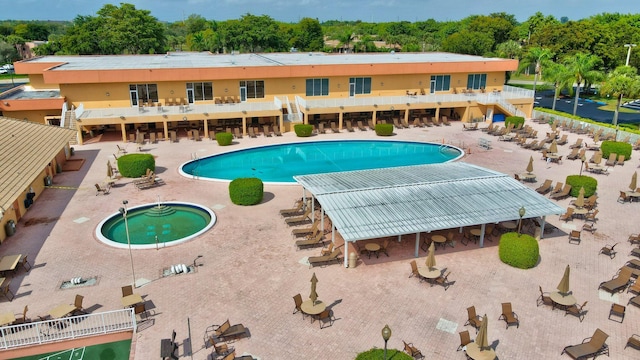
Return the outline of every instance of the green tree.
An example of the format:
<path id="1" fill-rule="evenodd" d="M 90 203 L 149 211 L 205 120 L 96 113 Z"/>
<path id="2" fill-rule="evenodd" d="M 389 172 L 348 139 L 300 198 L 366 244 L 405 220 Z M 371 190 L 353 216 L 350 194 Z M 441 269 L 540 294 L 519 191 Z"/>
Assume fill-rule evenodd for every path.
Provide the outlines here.
<path id="1" fill-rule="evenodd" d="M 528 70 L 531 66 L 535 66 L 534 80 L 533 85 L 533 90 L 535 94 L 538 77 L 541 73 L 544 65 L 546 65 L 554 55 L 549 49 L 537 47 L 533 47 L 528 49 L 521 61 L 517 72 L 521 73 Z"/>
<path id="2" fill-rule="evenodd" d="M 492 50 L 494 40 L 490 35 L 480 32 L 471 32 L 467 30 L 463 30 L 449 36 L 442 42 L 442 50 L 448 52 L 473 55 L 482 55 Z"/>
<path id="3" fill-rule="evenodd" d="M 0 41 L 0 63 L 2 64 L 7 63 L 11 63 L 20 59 L 19 55 L 15 46 L 15 45 L 9 43 L 5 41 Z"/>
<path id="4" fill-rule="evenodd" d="M 556 104 L 559 94 L 562 89 L 571 89 L 572 83 L 572 75 L 564 65 L 558 63 L 550 62 L 542 69 L 542 78 L 547 81 L 552 82 L 554 86 L 554 95 L 552 107 L 552 110 L 555 110 Z"/>
<path id="5" fill-rule="evenodd" d="M 292 42 L 293 46 L 302 51 L 318 51 L 322 49 L 324 45 L 324 36 L 322 28 L 318 20 L 310 18 L 303 18 L 293 30 L 295 41 Z"/>
<path id="6" fill-rule="evenodd" d="M 612 125 L 616 126 L 618 122 L 618 115 L 623 96 L 630 98 L 634 98 L 640 95 L 640 79 L 638 76 L 637 69 L 629 66 L 620 66 L 608 74 L 606 79 L 602 84 L 600 88 L 601 93 L 608 96 L 616 97 L 617 101 L 612 122 Z"/>
<path id="7" fill-rule="evenodd" d="M 522 52 L 522 48 L 518 42 L 513 40 L 509 40 L 496 46 L 496 52 L 499 57 L 511 59 L 518 58 Z"/>
<path id="8" fill-rule="evenodd" d="M 591 84 L 599 80 L 603 77 L 601 72 L 595 69 L 601 64 L 601 59 L 594 55 L 579 52 L 572 56 L 569 56 L 564 59 L 563 64 L 567 67 L 567 71 L 571 74 L 571 79 L 576 85 L 573 113 L 574 117 L 576 115 L 580 90 L 580 88 L 583 83 L 587 83 Z"/>

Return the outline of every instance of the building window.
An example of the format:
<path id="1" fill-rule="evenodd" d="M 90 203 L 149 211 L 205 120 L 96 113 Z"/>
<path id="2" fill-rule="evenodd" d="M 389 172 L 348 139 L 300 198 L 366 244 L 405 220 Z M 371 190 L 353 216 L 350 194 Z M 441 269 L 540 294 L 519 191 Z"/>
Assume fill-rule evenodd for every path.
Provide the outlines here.
<path id="1" fill-rule="evenodd" d="M 327 96 L 329 93 L 329 79 L 325 78 L 321 79 L 306 79 L 306 96 Z"/>
<path id="2" fill-rule="evenodd" d="M 449 91 L 450 89 L 450 75 L 434 75 L 432 76 L 431 77 L 431 81 L 433 85 L 434 86 L 433 91 Z"/>
<path id="3" fill-rule="evenodd" d="M 486 87 L 486 74 L 469 74 L 468 77 L 467 88 L 477 90 L 482 88 L 482 89 Z"/>
<path id="4" fill-rule="evenodd" d="M 213 89 L 212 82 L 196 82 L 192 83 L 187 83 L 186 85 L 188 94 L 191 88 L 193 91 L 193 96 L 195 101 L 213 100 Z"/>
<path id="5" fill-rule="evenodd" d="M 265 98 L 264 81 L 258 80 L 249 80 L 245 81 L 240 81 L 240 89 L 246 89 L 246 98 L 252 99 L 261 98 Z"/>
<path id="6" fill-rule="evenodd" d="M 350 91 L 354 94 L 371 94 L 371 77 L 356 77 L 354 78 L 350 78 Z"/>
<path id="7" fill-rule="evenodd" d="M 131 101 L 133 106 L 137 106 L 139 102 L 145 103 L 154 102 L 158 102 L 158 95 L 157 84 L 129 84 Z"/>

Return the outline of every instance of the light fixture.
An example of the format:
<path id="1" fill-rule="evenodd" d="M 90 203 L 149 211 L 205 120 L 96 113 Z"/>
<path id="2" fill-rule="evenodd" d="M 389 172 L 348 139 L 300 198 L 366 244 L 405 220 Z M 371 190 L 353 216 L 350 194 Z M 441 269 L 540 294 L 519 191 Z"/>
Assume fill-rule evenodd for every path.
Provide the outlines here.
<path id="1" fill-rule="evenodd" d="M 376 108 L 379 106 L 376 104 L 372 105 Z"/>
<path id="2" fill-rule="evenodd" d="M 292 85 L 292 89 L 295 90 L 296 89 L 296 85 Z"/>
<path id="3" fill-rule="evenodd" d="M 392 332 L 388 325 L 385 325 L 381 332 L 383 339 L 385 343 L 384 352 L 384 359 L 387 360 L 387 343 L 390 338 L 392 334 Z"/>
<path id="4" fill-rule="evenodd" d="M 131 246 L 129 230 L 128 225 L 128 221 L 127 217 L 128 213 L 127 207 L 128 201 L 126 200 L 122 200 L 123 207 L 119 208 L 119 212 L 122 214 L 124 221 L 125 225 L 125 229 L 130 257 L 131 266 L 132 270 L 133 282 L 133 287 L 136 288 L 136 279 L 133 260 Z"/>
<path id="5" fill-rule="evenodd" d="M 224 91 L 226 94 L 228 92 L 228 88 L 225 88 Z"/>
<path id="6" fill-rule="evenodd" d="M 108 98 L 110 96 L 110 92 L 107 91 L 105 94 Z"/>
<path id="7" fill-rule="evenodd" d="M 380 85 L 383 86 L 384 86 L 384 82 L 380 82 Z"/>
<path id="8" fill-rule="evenodd" d="M 340 105 L 340 109 L 342 109 L 343 111 L 344 107 L 343 105 L 342 105 Z"/>
<path id="9" fill-rule="evenodd" d="M 394 110 L 394 106 L 391 106 L 390 109 L 391 110 L 393 111 Z"/>
<path id="10" fill-rule="evenodd" d="M 522 219 L 526 212 L 526 210 L 524 206 L 522 206 L 519 210 L 519 214 L 520 218 L 518 226 L 518 236 L 520 236 L 521 232 Z"/>
<path id="11" fill-rule="evenodd" d="M 173 95 L 174 94 L 174 90 L 170 90 L 170 94 Z"/>
<path id="12" fill-rule="evenodd" d="M 120 115 L 120 119 L 124 120 L 125 118 L 125 116 L 124 115 Z"/>
<path id="13" fill-rule="evenodd" d="M 207 112 L 202 113 L 206 116 L 210 115 L 207 113 L 209 112 Z"/>
<path id="14" fill-rule="evenodd" d="M 183 118 L 183 121 L 187 121 L 187 117 L 185 115 Z"/>
<path id="15" fill-rule="evenodd" d="M 410 103 L 406 103 L 407 106 L 410 106 Z"/>
<path id="16" fill-rule="evenodd" d="M 243 114 L 247 114 L 247 111 L 246 110 L 242 110 L 242 112 Z"/>

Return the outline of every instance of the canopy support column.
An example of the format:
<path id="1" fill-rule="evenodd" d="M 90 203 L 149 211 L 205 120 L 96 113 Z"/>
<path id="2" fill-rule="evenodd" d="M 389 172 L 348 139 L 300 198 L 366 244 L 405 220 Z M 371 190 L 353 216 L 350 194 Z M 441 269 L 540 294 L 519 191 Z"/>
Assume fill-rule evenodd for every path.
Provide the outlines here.
<path id="1" fill-rule="evenodd" d="M 544 216 L 542 216 L 540 235 L 540 240 L 542 240 L 544 236 L 544 232 L 546 220 L 546 215 Z"/>
<path id="2" fill-rule="evenodd" d="M 479 243 L 481 248 L 484 247 L 484 242 L 485 230 L 486 224 L 482 224 L 481 227 L 481 231 Z"/>
<path id="3" fill-rule="evenodd" d="M 311 219 L 312 223 L 315 219 L 314 220 L 315 214 L 315 200 L 314 202 L 313 197 L 311 197 Z"/>
<path id="4" fill-rule="evenodd" d="M 420 232 L 417 232 L 416 235 L 415 246 L 414 257 L 419 257 L 419 252 Z"/>
<path id="5" fill-rule="evenodd" d="M 347 268 L 348 268 L 349 247 L 349 242 L 347 241 L 345 241 L 344 246 L 345 251 L 343 255 L 343 259 L 344 267 Z"/>
<path id="6" fill-rule="evenodd" d="M 325 216 L 324 212 L 324 208 L 321 208 L 321 220 L 320 229 L 323 233 L 325 228 L 324 222 Z M 332 224 L 332 233 L 334 228 Z"/>

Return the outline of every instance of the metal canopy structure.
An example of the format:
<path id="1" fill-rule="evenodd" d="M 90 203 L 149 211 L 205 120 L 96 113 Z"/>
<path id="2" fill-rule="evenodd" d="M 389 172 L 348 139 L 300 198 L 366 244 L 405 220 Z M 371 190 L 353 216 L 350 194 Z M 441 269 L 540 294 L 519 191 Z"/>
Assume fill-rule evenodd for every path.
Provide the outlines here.
<path id="1" fill-rule="evenodd" d="M 345 241 L 353 241 L 433 231 L 437 230 L 494 223 L 519 219 L 519 209 L 523 206 L 526 210 L 525 218 L 544 217 L 548 215 L 565 213 L 565 209 L 505 174 L 463 162 L 453 162 L 440 164 L 297 176 L 294 179 L 315 197 Z"/>

